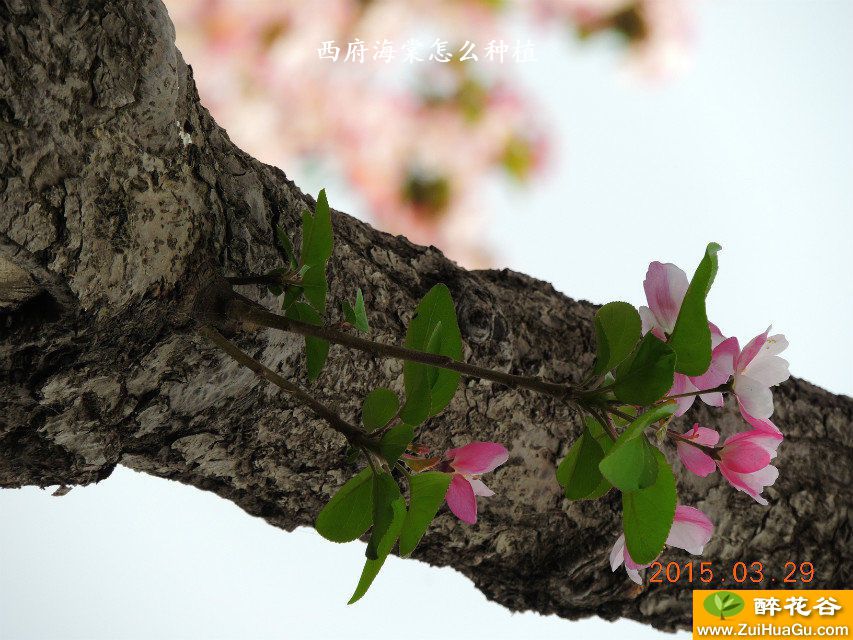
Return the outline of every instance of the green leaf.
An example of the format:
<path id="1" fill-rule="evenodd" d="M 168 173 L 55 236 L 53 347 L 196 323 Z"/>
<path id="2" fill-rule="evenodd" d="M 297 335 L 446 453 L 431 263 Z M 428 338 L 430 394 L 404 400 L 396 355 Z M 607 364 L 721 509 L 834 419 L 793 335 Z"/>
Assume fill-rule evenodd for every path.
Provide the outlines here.
<path id="1" fill-rule="evenodd" d="M 409 508 L 400 534 L 399 551 L 402 558 L 411 555 L 444 501 L 452 477 L 450 473 L 434 472 L 426 472 L 410 476 L 410 497 Z"/>
<path id="2" fill-rule="evenodd" d="M 599 464 L 599 468 L 603 476 L 614 486 L 623 491 L 633 491 L 651 486 L 656 481 L 658 470 L 657 459 L 654 453 L 656 450 L 644 435 L 644 430 L 655 422 L 672 415 L 678 407 L 673 402 L 653 408 L 642 414 L 632 422 L 622 433 Z"/>
<path id="3" fill-rule="evenodd" d="M 614 444 L 614 450 L 622 442 L 635 438 L 644 432 L 644 430 L 653 424 L 668 417 L 673 415 L 677 409 L 677 404 L 671 401 L 667 403 L 652 407 L 634 419 L 623 432 Z"/>
<path id="4" fill-rule="evenodd" d="M 652 486 L 633 492 L 622 492 L 623 512 L 623 526 L 628 551 L 632 559 L 639 564 L 648 564 L 654 561 L 663 548 L 673 522 L 676 504 L 676 488 L 674 475 L 662 453 L 655 448 L 653 452 L 657 462 L 658 471 L 656 481 Z"/>
<path id="5" fill-rule="evenodd" d="M 411 425 L 405 424 L 401 424 L 388 430 L 381 439 L 379 445 L 380 453 L 391 466 L 395 464 L 411 442 L 414 436 L 414 429 Z"/>
<path id="6" fill-rule="evenodd" d="M 614 425 L 618 428 L 625 427 L 630 424 L 637 415 L 638 411 L 637 407 L 630 405 L 620 405 L 615 408 L 625 414 L 632 416 L 631 420 L 627 420 L 617 415 L 611 415 L 611 419 Z"/>
<path id="7" fill-rule="evenodd" d="M 315 309 L 321 314 L 325 312 L 327 291 L 328 288 L 325 268 L 310 268 L 301 279 L 301 284 L 305 298 L 311 305 Z"/>
<path id="8" fill-rule="evenodd" d="M 442 284 L 436 284 L 426 295 L 419 304 L 407 331 L 405 346 L 415 350 L 447 356 L 455 360 L 462 360 L 462 342 L 453 301 L 448 288 Z M 403 366 L 406 400 L 401 416 L 409 424 L 419 424 L 429 417 L 437 414 L 449 404 L 455 394 L 460 378 L 459 373 L 405 360 Z"/>
<path id="9" fill-rule="evenodd" d="M 377 388 L 369 393 L 365 398 L 362 404 L 362 422 L 366 429 L 370 432 L 385 426 L 396 416 L 400 406 L 398 397 L 395 392 L 390 389 L 384 388 Z"/>
<path id="10" fill-rule="evenodd" d="M 286 288 L 286 290 L 282 300 L 282 310 L 286 312 L 302 297 L 303 291 L 302 287 L 297 285 L 291 285 Z"/>
<path id="11" fill-rule="evenodd" d="M 329 350 L 329 342 L 325 340 L 311 336 L 305 336 L 306 366 L 310 382 L 316 380 L 325 365 Z M 294 302 L 285 312 L 285 317 L 316 326 L 321 326 L 320 316 L 314 308 L 302 302 Z"/>
<path id="12" fill-rule="evenodd" d="M 605 456 L 613 445 L 613 441 L 610 436 L 601 424 L 594 418 L 590 416 L 585 416 L 584 419 L 586 429 L 591 436 L 597 441 Z M 594 500 L 600 498 L 613 488 L 610 482 L 601 475 L 601 480 L 595 490 L 584 498 L 586 500 Z"/>
<path id="13" fill-rule="evenodd" d="M 595 328 L 597 343 L 597 352 L 595 365 L 593 371 L 596 375 L 600 375 L 612 369 L 626 358 L 631 352 L 641 337 L 641 319 L 636 309 L 630 304 L 623 302 L 612 302 L 605 305 L 598 310 L 595 317 Z"/>
<path id="14" fill-rule="evenodd" d="M 366 312 L 362 290 L 359 288 L 356 294 L 356 301 L 354 307 L 344 300 L 342 304 L 344 316 L 346 321 L 357 329 L 365 333 L 369 332 L 370 328 Z"/>
<path id="15" fill-rule="evenodd" d="M 599 468 L 603 476 L 614 486 L 623 491 L 634 491 L 648 487 L 655 483 L 658 471 L 654 448 L 643 434 L 621 444 L 617 441 L 610 453 L 600 462 Z"/>
<path id="16" fill-rule="evenodd" d="M 399 535 L 406 516 L 405 502 L 397 488 L 395 493 L 388 482 L 392 483 L 396 488 L 396 482 L 387 474 L 381 474 L 385 479 L 381 481 L 384 486 L 381 490 L 392 498 L 386 504 L 390 506 L 391 518 L 387 525 L 383 527 L 384 533 L 378 535 L 374 543 L 375 559 L 367 559 L 355 591 L 347 604 L 352 604 L 359 600 L 366 593 L 385 561 Z"/>
<path id="17" fill-rule="evenodd" d="M 585 499 L 597 490 L 603 478 L 599 470 L 598 466 L 604 455 L 603 449 L 596 439 L 585 428 L 581 435 L 572 445 L 568 453 L 558 467 L 556 474 L 559 484 L 563 487 L 566 498 L 573 500 Z"/>
<path id="18" fill-rule="evenodd" d="M 305 297 L 314 308 L 321 314 L 325 311 L 328 286 L 326 276 L 326 263 L 332 254 L 333 240 L 330 211 L 325 190 L 320 190 L 313 216 L 307 209 L 303 211 L 303 231 L 301 257 L 303 266 L 311 267 L 303 276 L 302 281 Z"/>
<path id="19" fill-rule="evenodd" d="M 583 419 L 584 420 L 585 428 L 601 447 L 605 454 L 609 451 L 612 446 L 613 442 L 604 427 L 598 420 L 591 416 L 586 415 Z"/>
<path id="20" fill-rule="evenodd" d="M 717 252 L 722 248 L 718 243 L 711 243 L 707 246 L 705 254 L 696 270 L 683 300 L 672 334 L 667 341 L 677 355 L 676 370 L 688 376 L 704 375 L 710 364 L 712 355 L 711 338 L 706 309 L 706 298 L 715 278 L 718 268 Z"/>
<path id="21" fill-rule="evenodd" d="M 348 542 L 358 539 L 367 531 L 372 521 L 372 472 L 370 468 L 366 468 L 343 485 L 316 517 L 315 528 L 324 538 L 334 542 Z"/>
<path id="22" fill-rule="evenodd" d="M 631 355 L 617 368 L 614 386 L 612 390 L 617 399 L 623 402 L 642 406 L 651 404 L 659 400 L 673 385 L 676 355 L 672 348 L 649 332 L 645 335 Z"/>
<path id="23" fill-rule="evenodd" d="M 389 473 L 379 472 L 373 475 L 373 527 L 366 551 L 366 556 L 370 559 L 377 559 L 378 546 L 386 535 L 394 519 L 395 509 L 398 503 L 405 504 L 397 483 Z"/>
<path id="24" fill-rule="evenodd" d="M 285 254 L 288 260 L 288 265 L 293 272 L 297 269 L 298 265 L 296 258 L 294 249 L 290 239 L 283 227 L 279 225 L 276 230 L 277 237 L 279 246 Z"/>

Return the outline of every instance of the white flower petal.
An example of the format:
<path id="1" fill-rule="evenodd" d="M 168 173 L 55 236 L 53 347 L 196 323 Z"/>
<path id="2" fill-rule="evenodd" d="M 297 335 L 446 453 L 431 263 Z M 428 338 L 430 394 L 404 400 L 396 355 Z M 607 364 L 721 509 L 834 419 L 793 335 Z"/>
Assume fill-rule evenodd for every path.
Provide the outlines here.
<path id="1" fill-rule="evenodd" d="M 631 580 L 637 584 L 642 586 L 643 581 L 639 571 L 637 570 L 626 569 L 626 572 Z"/>
<path id="2" fill-rule="evenodd" d="M 744 409 L 753 417 L 762 419 L 769 418 L 773 412 L 773 399 L 772 394 L 768 386 L 743 374 L 736 374 L 734 380 L 733 389 Z"/>
<path id="3" fill-rule="evenodd" d="M 474 494 L 478 496 L 489 497 L 494 495 L 494 492 L 490 489 L 479 479 L 468 477 L 468 480 L 473 490 Z"/>
<path id="4" fill-rule="evenodd" d="M 610 558 L 609 556 L 611 571 L 615 571 L 623 564 L 624 558 L 625 537 L 623 533 L 616 541 L 610 553 Z"/>
<path id="5" fill-rule="evenodd" d="M 749 377 L 769 387 L 782 383 L 790 377 L 789 366 L 788 362 L 779 356 L 762 354 L 761 352 L 748 366 L 743 373 Z"/>

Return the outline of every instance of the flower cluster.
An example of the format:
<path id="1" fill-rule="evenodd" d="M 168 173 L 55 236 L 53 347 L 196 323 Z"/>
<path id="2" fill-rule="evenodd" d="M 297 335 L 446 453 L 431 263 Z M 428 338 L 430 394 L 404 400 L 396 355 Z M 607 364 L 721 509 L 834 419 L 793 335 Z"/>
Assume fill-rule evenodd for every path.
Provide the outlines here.
<path id="1" fill-rule="evenodd" d="M 448 450 L 443 457 L 427 457 L 430 451 L 423 447 L 418 447 L 415 454 L 406 454 L 404 458 L 408 466 L 414 471 L 420 472 L 434 470 L 452 475 L 445 497 L 448 507 L 461 520 L 469 524 L 475 524 L 477 520 L 477 507 L 476 496 L 488 497 L 495 494 L 480 479 L 481 475 L 492 471 L 508 460 L 508 451 L 502 444 L 491 442 L 472 442 L 462 447 Z"/>
<path id="2" fill-rule="evenodd" d="M 763 489 L 777 481 L 778 469 L 770 463 L 783 439 L 782 433 L 770 419 L 773 412 L 772 388 L 789 378 L 788 363 L 778 355 L 789 345 L 783 334 L 771 335 L 769 328 L 752 339 L 741 349 L 736 337 L 726 338 L 715 324 L 709 322 L 712 350 L 710 364 L 705 374 L 690 376 L 675 372 L 673 385 L 667 395 L 677 403 L 676 416 L 683 415 L 692 405 L 697 396 L 709 406 L 722 407 L 724 403 L 723 393 L 730 391 L 735 397 L 741 414 L 750 429 L 727 437 L 722 446 L 717 446 L 721 437 L 719 431 L 697 424 L 683 434 L 671 433 L 679 458 L 686 469 L 703 478 L 718 470 L 732 487 L 747 494 L 760 504 L 767 505 L 767 499 L 762 496 Z M 689 285 L 686 273 L 672 263 L 651 262 L 644 283 L 647 305 L 640 307 L 643 334 L 651 332 L 664 342 L 672 335 Z M 710 539 L 713 527 L 711 521 L 697 509 L 679 505 L 667 543 L 698 555 Z M 646 566 L 634 563 L 624 549 L 624 535 L 617 540 L 610 556 L 612 570 L 624 563 L 628 575 L 636 582 L 641 583 L 639 570 Z"/>
<path id="3" fill-rule="evenodd" d="M 583 427 L 556 468 L 556 478 L 567 500 L 596 500 L 615 490 L 621 495 L 623 532 L 609 555 L 612 570 L 624 565 L 631 579 L 641 584 L 642 573 L 668 545 L 700 554 L 714 532 L 711 520 L 696 507 L 680 504 L 674 471 L 660 447 L 670 438 L 685 469 L 704 477 L 718 470 L 731 485 L 764 505 L 763 489 L 775 482 L 779 471 L 770 464 L 783 437 L 771 420 L 773 405 L 772 387 L 788 378 L 788 363 L 778 355 L 788 346 L 784 336 L 762 332 L 741 349 L 737 338 L 727 338 L 707 317 L 706 299 L 718 270 L 719 244 L 709 243 L 692 279 L 673 264 L 651 263 L 644 284 L 648 304 L 638 309 L 624 301 L 605 304 L 595 314 L 596 355 L 591 367 L 581 381 L 569 385 L 462 362 L 463 341 L 450 288 L 438 282 L 423 296 L 411 316 L 403 345 L 393 350 L 403 361 L 403 392 L 382 386 L 372 389 L 362 400 L 358 426 L 319 403 L 310 405 L 348 442 L 348 460 L 363 456 L 367 465 L 343 484 L 316 517 L 315 529 L 329 541 L 350 543 L 368 533 L 364 568 L 350 602 L 363 598 L 394 546 L 403 558 L 413 553 L 444 504 L 463 522 L 474 525 L 478 518 L 477 498 L 495 495 L 480 478 L 508 461 L 508 449 L 498 442 L 473 442 L 434 456 L 420 440 L 428 423 L 451 404 L 465 375 L 535 391 L 567 403 L 583 416 Z M 284 229 L 276 230 L 285 265 L 269 273 L 235 281 L 264 283 L 270 292 L 281 297 L 286 329 L 305 336 L 305 368 L 310 382 L 322 375 L 332 341 L 377 355 L 387 354 L 389 345 L 363 338 L 356 341 L 346 331 L 371 332 L 363 290 L 357 289 L 354 304 L 341 300 L 344 321 L 317 331 L 330 293 L 325 271 L 333 246 L 332 212 L 324 191 L 320 192 L 314 212 L 303 211 L 302 245 L 299 259 Z M 734 395 L 749 429 L 727 437 L 720 447 L 720 432 L 698 424 L 684 433 L 670 428 L 671 420 L 687 411 L 696 396 L 711 406 L 722 407 L 726 393 Z M 238 318 L 282 329 L 282 320 L 247 310 Z"/>

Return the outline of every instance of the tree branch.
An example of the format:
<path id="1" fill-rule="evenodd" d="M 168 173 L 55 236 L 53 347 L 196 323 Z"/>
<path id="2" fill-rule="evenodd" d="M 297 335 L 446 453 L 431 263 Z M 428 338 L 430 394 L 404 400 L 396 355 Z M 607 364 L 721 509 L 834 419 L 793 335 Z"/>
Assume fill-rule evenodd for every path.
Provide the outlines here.
<path id="1" fill-rule="evenodd" d="M 570 401 L 574 398 L 574 388 L 569 385 L 552 383 L 536 377 L 516 375 L 458 361 L 448 357 L 366 339 L 346 332 L 331 326 L 317 326 L 294 320 L 270 312 L 259 305 L 239 295 L 235 295 L 228 307 L 229 318 L 260 328 L 272 328 L 305 336 L 315 337 L 377 356 L 412 361 L 454 371 L 471 378 L 496 382 L 509 386 L 522 388 Z"/>

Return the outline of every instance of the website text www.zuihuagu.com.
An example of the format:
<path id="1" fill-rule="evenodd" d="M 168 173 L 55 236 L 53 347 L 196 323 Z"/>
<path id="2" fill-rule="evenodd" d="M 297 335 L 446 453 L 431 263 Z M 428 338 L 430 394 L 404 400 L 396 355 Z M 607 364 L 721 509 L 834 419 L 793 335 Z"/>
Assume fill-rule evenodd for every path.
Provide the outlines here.
<path id="1" fill-rule="evenodd" d="M 844 638 L 849 637 L 849 628 L 845 625 L 808 625 L 797 623 L 789 625 L 775 625 L 771 623 L 757 624 L 742 623 L 738 625 L 713 625 L 696 627 L 696 635 L 700 637 L 712 637 L 721 639 L 747 637 L 765 637 L 769 638 L 782 637 L 835 637 Z"/>

